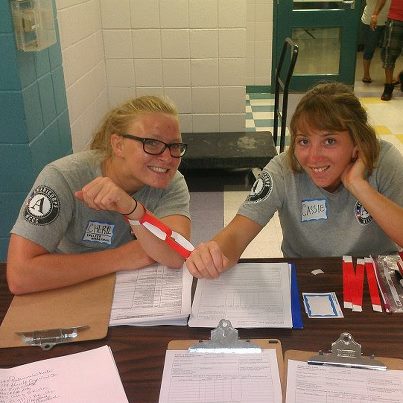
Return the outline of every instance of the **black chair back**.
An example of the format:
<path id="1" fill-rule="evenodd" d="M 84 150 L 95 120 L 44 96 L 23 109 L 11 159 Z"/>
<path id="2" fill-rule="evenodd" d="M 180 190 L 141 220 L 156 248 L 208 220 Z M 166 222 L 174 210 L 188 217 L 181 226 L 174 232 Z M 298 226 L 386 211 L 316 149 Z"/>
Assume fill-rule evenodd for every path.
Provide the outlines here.
<path id="1" fill-rule="evenodd" d="M 285 139 L 287 119 L 288 97 L 289 86 L 297 59 L 298 53 L 298 45 L 291 39 L 287 37 L 284 42 L 280 56 L 279 62 L 275 71 L 275 96 L 274 113 L 273 136 L 274 145 L 278 146 L 278 139 L 279 121 L 281 121 L 280 142 L 280 152 L 283 152 L 285 147 Z M 280 109 L 280 92 L 282 95 L 282 104 Z M 286 60 L 287 51 L 289 51 L 289 55 Z"/>

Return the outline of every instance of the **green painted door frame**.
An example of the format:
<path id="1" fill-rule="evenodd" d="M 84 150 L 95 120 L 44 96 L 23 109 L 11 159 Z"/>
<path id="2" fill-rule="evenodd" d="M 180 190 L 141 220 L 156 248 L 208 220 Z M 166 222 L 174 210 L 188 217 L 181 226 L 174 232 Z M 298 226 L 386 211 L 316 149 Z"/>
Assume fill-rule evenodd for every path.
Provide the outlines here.
<path id="1" fill-rule="evenodd" d="M 301 74 L 295 72 L 290 84 L 290 91 L 297 92 L 303 92 L 319 82 L 328 81 L 338 81 L 354 86 L 358 35 L 361 12 L 361 0 L 351 1 L 347 0 L 319 1 L 314 2 L 303 0 L 274 0 L 273 21 L 274 30 L 273 34 L 272 75 L 273 81 L 275 76 L 275 69 L 277 65 L 284 39 L 288 37 L 292 39 L 298 44 L 299 39 L 294 34 L 298 31 L 305 30 L 309 36 L 311 32 L 318 32 L 325 28 L 334 28 L 337 33 L 340 44 L 340 50 L 339 65 L 335 67 L 336 71 L 326 72 L 321 71 L 320 74 L 306 73 Z M 300 46 L 296 69 L 298 65 L 298 59 L 302 58 L 303 46 Z M 316 63 L 321 63 L 321 55 L 319 54 Z M 270 87 L 274 90 L 274 81 Z"/>

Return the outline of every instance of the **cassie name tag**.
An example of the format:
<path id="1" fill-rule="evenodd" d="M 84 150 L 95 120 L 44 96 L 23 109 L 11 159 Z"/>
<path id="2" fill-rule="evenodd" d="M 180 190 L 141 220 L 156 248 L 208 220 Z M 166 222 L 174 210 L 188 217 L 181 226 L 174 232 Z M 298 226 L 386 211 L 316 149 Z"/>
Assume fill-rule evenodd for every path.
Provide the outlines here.
<path id="1" fill-rule="evenodd" d="M 327 219 L 327 207 L 325 199 L 314 199 L 310 200 L 302 200 L 302 211 L 301 220 L 302 222 L 306 221 Z"/>

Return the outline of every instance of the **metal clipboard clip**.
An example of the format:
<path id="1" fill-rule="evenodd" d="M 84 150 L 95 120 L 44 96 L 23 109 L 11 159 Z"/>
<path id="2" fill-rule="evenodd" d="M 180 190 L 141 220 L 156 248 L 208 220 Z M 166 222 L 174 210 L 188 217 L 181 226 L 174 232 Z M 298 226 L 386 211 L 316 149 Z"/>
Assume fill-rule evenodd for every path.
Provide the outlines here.
<path id="1" fill-rule="evenodd" d="M 350 333 L 345 332 L 340 334 L 340 336 L 336 341 L 332 343 L 331 353 L 325 353 L 319 350 L 319 354 L 310 358 L 307 362 L 314 365 L 324 365 L 355 368 L 381 370 L 385 370 L 388 368 L 381 362 L 374 359 L 374 356 L 363 356 L 361 352 L 361 345 L 355 341 Z"/>
<path id="2" fill-rule="evenodd" d="M 256 345 L 247 340 L 239 340 L 238 335 L 238 330 L 233 328 L 231 322 L 225 319 L 221 319 L 217 327 L 211 331 L 211 340 L 202 341 L 188 348 L 188 352 L 205 353 L 242 353 L 261 353 L 262 349 Z"/>
<path id="3" fill-rule="evenodd" d="M 83 326 L 77 326 L 69 328 L 59 329 L 49 329 L 32 331 L 22 332 L 16 332 L 21 338 L 24 344 L 30 346 L 40 346 L 42 350 L 49 350 L 56 345 L 59 344 L 71 342 L 79 335 L 79 331 L 89 328 L 88 324 Z"/>

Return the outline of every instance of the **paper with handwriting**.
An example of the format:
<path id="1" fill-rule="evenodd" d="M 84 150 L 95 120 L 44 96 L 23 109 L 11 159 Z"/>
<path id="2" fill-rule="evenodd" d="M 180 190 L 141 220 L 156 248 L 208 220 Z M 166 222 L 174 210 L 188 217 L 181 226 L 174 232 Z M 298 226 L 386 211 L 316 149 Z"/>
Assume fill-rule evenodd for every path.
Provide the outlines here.
<path id="1" fill-rule="evenodd" d="M 100 403 L 128 403 L 112 353 L 108 345 L 99 348 L 79 353 L 35 362 L 7 369 L 0 369 L 0 402 L 10 402 L 27 403 L 46 402 L 69 403 L 73 402 Z"/>

